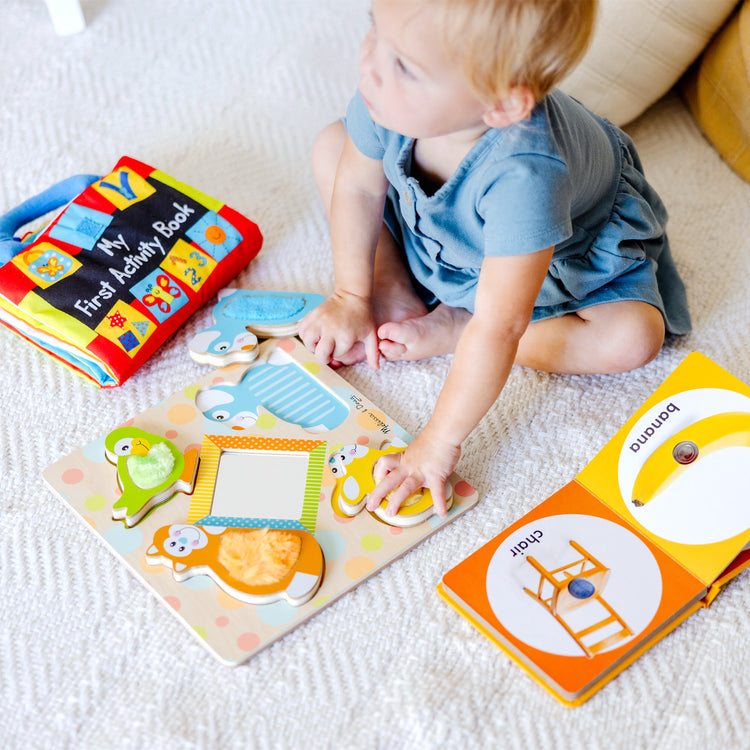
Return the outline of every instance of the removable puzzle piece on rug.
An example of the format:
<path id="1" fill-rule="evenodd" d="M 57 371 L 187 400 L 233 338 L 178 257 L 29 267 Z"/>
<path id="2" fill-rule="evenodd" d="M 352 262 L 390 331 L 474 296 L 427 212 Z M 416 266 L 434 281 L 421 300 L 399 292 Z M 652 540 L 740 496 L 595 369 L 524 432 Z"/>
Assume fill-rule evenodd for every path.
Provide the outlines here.
<path id="1" fill-rule="evenodd" d="M 150 565 L 165 565 L 172 568 L 174 579 L 183 582 L 196 576 L 207 575 L 230 596 L 245 602 L 258 605 L 284 600 L 296 607 L 310 600 L 318 589 L 322 579 L 324 563 L 321 547 L 312 535 L 305 530 L 237 529 L 194 525 L 175 524 L 158 529 L 154 537 L 152 546 L 146 552 L 146 562 Z"/>
<path id="2" fill-rule="evenodd" d="M 283 337 L 296 335 L 300 322 L 309 311 L 324 301 L 324 297 L 318 294 L 225 289 L 219 293 L 219 301 L 213 309 L 214 325 L 199 332 L 188 344 L 191 357 L 199 363 L 222 367 L 236 363 L 250 364 L 257 356 L 258 337 Z"/>
<path id="3" fill-rule="evenodd" d="M 298 626 L 477 504 L 477 491 L 454 475 L 452 505 L 446 519 L 429 512 L 415 525 L 389 525 L 368 512 L 346 516 L 332 500 L 340 464 L 326 460 L 346 446 L 369 448 L 373 459 L 389 446 L 405 446 L 411 438 L 398 424 L 332 370 L 319 362 L 296 338 L 263 341 L 257 359 L 249 365 L 210 372 L 180 391 L 44 470 L 44 480 L 96 537 L 106 544 L 212 654 L 228 665 L 238 665 Z M 180 471 L 181 455 L 191 467 L 199 447 L 201 456 L 195 473 Z M 104 455 L 117 465 L 124 496 L 120 498 L 114 471 Z M 372 464 L 354 473 L 363 485 Z M 153 464 L 139 460 L 151 456 Z"/>
<path id="4" fill-rule="evenodd" d="M 259 407 L 263 407 L 275 417 L 310 432 L 325 432 L 336 428 L 345 421 L 350 411 L 350 406 L 332 390 L 323 387 L 310 369 L 301 365 L 281 349 L 273 349 L 267 358 L 259 359 L 251 365 L 239 383 L 220 384 L 199 392 L 196 398 L 196 404 L 205 417 L 236 430 L 245 430 L 253 428 L 260 415 Z"/>
<path id="5" fill-rule="evenodd" d="M 116 428 L 105 438 L 105 454 L 108 461 L 116 466 L 118 484 L 123 494 L 113 505 L 112 518 L 123 521 L 127 527 L 134 526 L 156 507 L 167 502 L 178 492 L 191 493 L 194 484 L 198 462 L 198 452 L 194 449 L 184 454 L 169 440 L 130 426 Z"/>
<path id="6" fill-rule="evenodd" d="M 365 506 L 369 495 L 377 483 L 374 477 L 374 466 L 383 455 L 404 451 L 406 446 L 392 445 L 384 449 L 378 450 L 354 443 L 343 447 L 332 453 L 328 460 L 329 469 L 337 481 L 332 494 L 333 511 L 351 518 L 361 512 Z M 404 500 L 395 516 L 387 516 L 386 511 L 390 492 L 373 513 L 382 521 L 393 526 L 412 526 L 423 522 L 436 513 L 431 492 L 425 487 Z M 450 510 L 453 500 L 452 487 L 447 482 L 445 486 L 446 508 Z"/>

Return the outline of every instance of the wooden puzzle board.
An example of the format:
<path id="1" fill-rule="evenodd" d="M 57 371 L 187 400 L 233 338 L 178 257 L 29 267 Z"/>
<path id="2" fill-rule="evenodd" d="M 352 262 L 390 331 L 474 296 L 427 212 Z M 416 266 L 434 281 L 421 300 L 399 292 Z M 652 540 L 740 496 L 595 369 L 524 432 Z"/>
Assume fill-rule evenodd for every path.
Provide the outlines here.
<path id="1" fill-rule="evenodd" d="M 336 481 L 325 462 L 315 518 L 303 521 L 324 552 L 325 567 L 321 586 L 310 601 L 296 608 L 283 600 L 261 605 L 248 604 L 226 594 L 205 574 L 182 583 L 175 580 L 170 567 L 146 564 L 146 554 L 159 527 L 186 522 L 191 511 L 191 497 L 180 493 L 130 528 L 112 518 L 112 507 L 119 497 L 115 467 L 106 460 L 103 436 L 48 467 L 43 474 L 45 482 L 85 523 L 220 661 L 228 665 L 240 664 L 312 616 L 476 504 L 477 492 L 457 476 L 450 477 L 454 492 L 453 506 L 444 520 L 435 515 L 416 526 L 404 528 L 388 526 L 366 511 L 347 519 L 334 512 L 330 498 Z M 261 406 L 257 421 L 244 431 L 207 419 L 195 404 L 196 394 L 217 384 L 238 384 L 248 369 L 247 365 L 214 370 L 161 403 L 141 413 L 125 423 L 171 440 L 182 452 L 202 446 L 204 435 L 253 436 L 268 440 L 325 440 L 327 455 L 340 446 L 353 443 L 379 448 L 384 441 L 410 441 L 404 430 L 332 370 L 318 362 L 295 338 L 265 341 L 256 365 L 281 350 L 313 377 L 316 383 L 350 408 L 343 422 L 329 431 L 311 432 L 276 417 Z"/>

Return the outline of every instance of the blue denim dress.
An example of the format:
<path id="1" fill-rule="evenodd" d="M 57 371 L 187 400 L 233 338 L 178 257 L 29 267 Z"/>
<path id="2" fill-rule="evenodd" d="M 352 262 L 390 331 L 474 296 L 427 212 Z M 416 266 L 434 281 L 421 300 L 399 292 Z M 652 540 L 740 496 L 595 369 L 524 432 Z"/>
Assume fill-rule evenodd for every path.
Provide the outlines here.
<path id="1" fill-rule="evenodd" d="M 368 157 L 381 160 L 390 185 L 384 220 L 405 254 L 417 290 L 429 306 L 441 302 L 473 311 L 476 288 L 483 257 L 524 254 L 554 246 L 553 258 L 535 304 L 532 321 L 559 316 L 599 304 L 621 300 L 641 300 L 661 310 L 669 333 L 681 334 L 691 330 L 684 285 L 674 265 L 666 233 L 667 212 L 661 200 L 645 178 L 640 160 L 628 135 L 560 91 L 553 91 L 523 122 L 501 129 L 489 129 L 468 153 L 452 177 L 434 193 L 427 193 L 411 173 L 414 140 L 374 124 L 358 92 L 350 102 L 345 120 L 347 131 L 359 150 Z"/>

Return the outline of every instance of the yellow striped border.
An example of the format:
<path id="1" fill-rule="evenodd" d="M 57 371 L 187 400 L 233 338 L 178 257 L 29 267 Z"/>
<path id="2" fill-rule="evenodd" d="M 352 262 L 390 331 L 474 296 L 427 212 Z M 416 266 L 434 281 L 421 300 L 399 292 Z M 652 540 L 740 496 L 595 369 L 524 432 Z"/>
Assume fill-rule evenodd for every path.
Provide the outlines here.
<path id="1" fill-rule="evenodd" d="M 315 533 L 327 447 L 325 441 L 302 439 L 269 437 L 256 435 L 246 436 L 224 435 L 204 435 L 201 448 L 199 469 L 190 503 L 187 519 L 188 524 L 210 519 L 221 454 L 225 451 L 254 451 L 260 453 L 273 453 L 284 452 L 308 454 L 308 463 L 302 511 L 298 523 L 311 533 Z M 238 526 L 245 526 L 244 519 L 238 519 Z"/>
<path id="2" fill-rule="evenodd" d="M 200 452 L 200 462 L 194 490 L 192 494 L 187 519 L 187 523 L 193 523 L 210 514 L 221 454 L 221 448 L 213 439 L 217 436 L 204 435 Z"/>

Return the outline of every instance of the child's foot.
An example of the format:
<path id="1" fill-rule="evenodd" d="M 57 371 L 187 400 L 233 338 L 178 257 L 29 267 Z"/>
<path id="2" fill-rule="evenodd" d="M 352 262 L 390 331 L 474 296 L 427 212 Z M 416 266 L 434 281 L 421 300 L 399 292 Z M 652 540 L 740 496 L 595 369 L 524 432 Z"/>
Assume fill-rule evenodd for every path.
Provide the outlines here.
<path id="1" fill-rule="evenodd" d="M 380 352 L 389 361 L 407 360 L 412 361 L 454 352 L 458 341 L 471 315 L 467 310 L 440 304 L 436 309 L 424 315 L 403 320 L 384 323 L 378 330 Z"/>
<path id="2" fill-rule="evenodd" d="M 428 311 L 426 306 L 414 292 L 410 282 L 408 285 L 392 284 L 388 286 L 382 285 L 377 289 L 373 303 L 373 311 L 376 328 L 387 322 L 400 323 L 408 319 L 423 317 Z"/>

